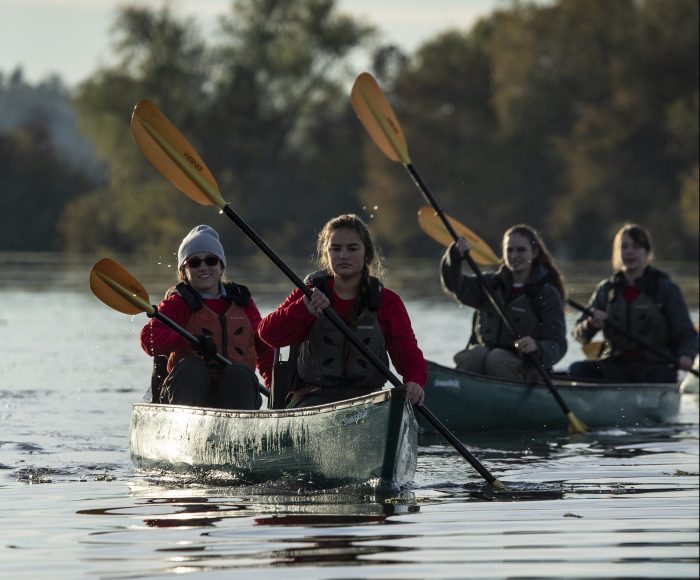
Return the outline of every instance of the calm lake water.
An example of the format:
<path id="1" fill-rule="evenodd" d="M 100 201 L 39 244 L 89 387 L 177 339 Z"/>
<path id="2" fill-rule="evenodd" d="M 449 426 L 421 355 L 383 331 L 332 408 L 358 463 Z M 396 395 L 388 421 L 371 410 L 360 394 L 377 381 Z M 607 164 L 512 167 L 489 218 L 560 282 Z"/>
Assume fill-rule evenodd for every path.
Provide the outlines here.
<path id="1" fill-rule="evenodd" d="M 150 361 L 138 346 L 138 333 L 147 317 L 118 314 L 98 301 L 87 289 L 88 270 L 95 260 L 65 260 L 50 256 L 0 256 L 5 275 L 0 283 L 0 486 L 0 576 L 4 579 L 159 578 L 180 574 L 193 578 L 373 579 L 542 578 L 698 578 L 698 395 L 683 395 L 680 414 L 672 424 L 625 429 L 612 428 L 571 438 L 563 429 L 543 433 L 511 432 L 460 436 L 465 445 L 503 483 L 526 494 L 516 502 L 489 493 L 479 476 L 453 449 L 436 437 L 422 439 L 414 485 L 393 497 L 378 497 L 359 489 L 320 490 L 300 482 L 272 482 L 264 487 L 216 486 L 205 482 L 143 475 L 134 469 L 127 454 L 131 405 L 141 399 L 150 376 Z M 472 312 L 440 296 L 435 263 L 395 267 L 388 284 L 404 295 L 420 344 L 428 358 L 447 365 L 464 341 Z M 291 287 L 265 264 L 250 264 L 238 279 L 251 284 L 264 315 L 281 301 Z M 125 264 L 158 301 L 171 276 L 166 259 L 153 264 Z M 587 276 L 568 277 L 582 302 L 606 269 L 600 265 Z M 697 267 L 681 280 L 694 320 L 698 320 Z M 573 343 L 561 367 L 583 355 Z M 299 263 L 299 275 L 311 269 Z"/>

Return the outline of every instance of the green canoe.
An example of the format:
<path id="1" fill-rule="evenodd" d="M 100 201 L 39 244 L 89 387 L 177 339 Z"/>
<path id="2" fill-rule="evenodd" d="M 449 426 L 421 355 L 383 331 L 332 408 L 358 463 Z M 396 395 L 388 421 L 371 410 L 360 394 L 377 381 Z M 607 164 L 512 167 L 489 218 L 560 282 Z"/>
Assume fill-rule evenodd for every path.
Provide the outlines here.
<path id="1" fill-rule="evenodd" d="M 223 473 L 245 483 L 271 481 L 300 476 L 318 485 L 333 486 L 352 484 L 386 488 L 395 488 L 411 483 L 416 469 L 418 424 L 404 391 L 391 389 L 340 402 L 313 407 L 288 410 L 237 411 L 175 405 L 135 404 L 133 408 L 130 435 L 130 449 L 132 461 L 138 468 L 201 473 Z"/>
<path id="2" fill-rule="evenodd" d="M 426 403 L 441 421 L 453 432 L 484 431 L 496 429 L 558 429 L 567 427 L 567 420 L 554 398 L 545 385 L 532 385 L 464 372 L 429 361 L 428 379 L 425 387 Z M 681 392 L 678 384 L 583 383 L 565 379 L 555 379 L 554 384 L 564 400 L 577 417 L 593 428 L 642 426 L 672 421 L 679 412 Z"/>

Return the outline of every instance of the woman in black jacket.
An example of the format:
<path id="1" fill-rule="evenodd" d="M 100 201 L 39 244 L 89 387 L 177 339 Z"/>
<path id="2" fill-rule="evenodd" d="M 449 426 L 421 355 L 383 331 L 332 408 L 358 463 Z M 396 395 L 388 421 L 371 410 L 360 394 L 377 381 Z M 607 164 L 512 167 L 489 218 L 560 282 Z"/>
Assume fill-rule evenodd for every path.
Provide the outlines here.
<path id="1" fill-rule="evenodd" d="M 652 238 L 645 228 L 636 224 L 626 224 L 617 233 L 613 241 L 612 262 L 614 273 L 611 277 L 600 282 L 589 300 L 591 316 L 583 315 L 578 321 L 573 331 L 574 338 L 583 344 L 588 343 L 602 329 L 605 340 L 605 348 L 599 359 L 574 362 L 570 367 L 570 374 L 576 377 L 635 382 L 674 382 L 678 379 L 676 369 L 689 370 L 698 351 L 698 336 L 693 326 L 687 307 L 680 289 L 666 273 L 649 265 L 653 256 Z M 678 361 L 674 367 L 658 354 L 642 347 L 630 337 L 638 339 Z M 604 323 L 607 319 L 616 328 L 626 330 L 625 334 L 616 332 Z"/>
<path id="2" fill-rule="evenodd" d="M 441 262 L 441 279 L 444 290 L 458 301 L 476 309 L 472 336 L 466 348 L 455 355 L 454 359 L 458 369 L 502 378 L 537 382 L 540 378 L 536 368 L 528 365 L 522 355 L 528 354 L 537 357 L 548 370 L 565 355 L 567 347 L 563 300 L 564 288 L 562 278 L 541 238 L 533 228 L 523 224 L 511 228 L 505 232 L 502 243 L 504 263 L 497 272 L 483 274 L 485 282 L 501 307 L 506 312 L 519 336 L 512 336 L 473 274 L 462 272 L 463 254 L 468 248 L 466 240 L 461 239 L 449 247 Z"/>

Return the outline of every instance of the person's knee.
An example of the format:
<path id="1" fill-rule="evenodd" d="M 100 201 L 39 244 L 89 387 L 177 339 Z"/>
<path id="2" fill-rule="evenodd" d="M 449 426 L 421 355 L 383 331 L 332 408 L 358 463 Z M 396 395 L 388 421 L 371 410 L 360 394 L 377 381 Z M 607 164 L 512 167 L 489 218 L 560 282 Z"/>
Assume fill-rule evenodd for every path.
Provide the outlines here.
<path id="1" fill-rule="evenodd" d="M 486 347 L 479 345 L 460 351 L 454 355 L 453 359 L 458 370 L 479 373 L 484 373 L 484 360 L 489 351 Z"/>
<path id="2" fill-rule="evenodd" d="M 204 360 L 198 357 L 192 356 L 188 356 L 181 359 L 172 369 L 171 373 L 186 375 L 196 379 L 201 377 L 208 376 L 208 371 L 207 366 Z"/>
<path id="3" fill-rule="evenodd" d="M 515 379 L 523 379 L 523 363 L 519 356 L 505 349 L 495 348 L 490 351 L 485 358 L 484 362 L 484 366 L 486 374 L 500 378 Z"/>
<path id="4" fill-rule="evenodd" d="M 599 363 L 592 361 L 578 361 L 571 364 L 569 368 L 569 374 L 574 377 L 590 379 L 589 378 L 602 378 L 602 372 Z"/>
<path id="5" fill-rule="evenodd" d="M 223 407 L 225 408 L 245 410 L 255 410 L 259 409 L 262 403 L 262 398 L 260 392 L 260 385 L 256 375 L 253 371 L 244 365 L 235 362 L 227 367 L 218 383 L 218 395 Z"/>
<path id="6" fill-rule="evenodd" d="M 203 360 L 195 357 L 186 357 L 178 361 L 164 381 L 161 393 L 161 401 L 165 403 L 200 406 L 206 406 L 208 401 L 208 391 L 209 379 L 206 365 Z"/>

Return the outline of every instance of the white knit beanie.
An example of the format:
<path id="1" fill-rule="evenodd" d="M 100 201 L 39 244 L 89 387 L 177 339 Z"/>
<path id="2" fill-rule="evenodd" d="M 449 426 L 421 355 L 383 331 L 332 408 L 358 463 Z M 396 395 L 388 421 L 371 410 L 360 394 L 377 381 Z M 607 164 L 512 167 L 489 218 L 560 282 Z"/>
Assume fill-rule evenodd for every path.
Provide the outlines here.
<path id="1" fill-rule="evenodd" d="M 186 259 L 196 253 L 205 252 L 219 257 L 224 267 L 226 267 L 226 263 L 225 254 L 216 231 L 207 225 L 198 225 L 189 232 L 183 239 L 178 250 L 178 268 L 182 267 Z"/>

